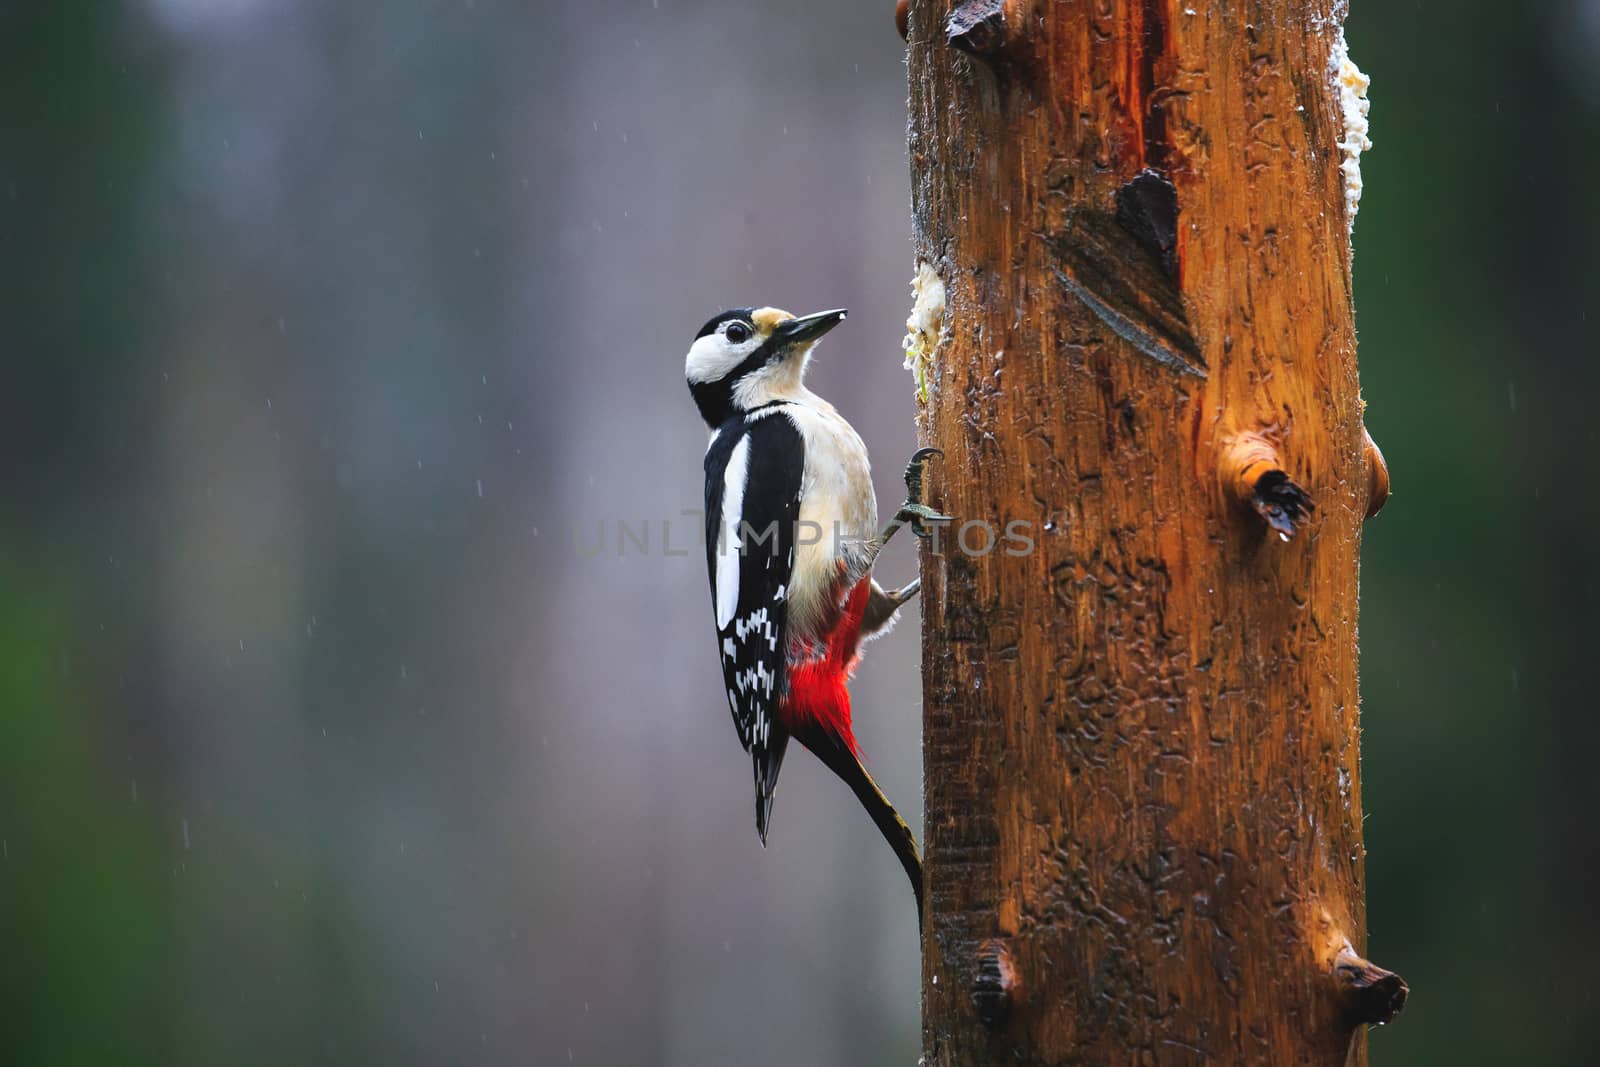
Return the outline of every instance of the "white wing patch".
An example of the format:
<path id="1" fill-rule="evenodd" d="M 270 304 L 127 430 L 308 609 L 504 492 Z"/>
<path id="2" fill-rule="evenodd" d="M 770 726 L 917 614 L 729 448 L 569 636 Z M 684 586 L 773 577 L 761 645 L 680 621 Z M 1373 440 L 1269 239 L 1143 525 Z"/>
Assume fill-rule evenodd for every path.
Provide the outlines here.
<path id="1" fill-rule="evenodd" d="M 747 434 L 735 444 L 725 469 L 720 538 L 716 550 L 718 554 L 716 570 L 716 620 L 719 630 L 726 628 L 733 618 L 738 604 L 741 555 L 740 527 L 747 476 L 750 438 Z"/>

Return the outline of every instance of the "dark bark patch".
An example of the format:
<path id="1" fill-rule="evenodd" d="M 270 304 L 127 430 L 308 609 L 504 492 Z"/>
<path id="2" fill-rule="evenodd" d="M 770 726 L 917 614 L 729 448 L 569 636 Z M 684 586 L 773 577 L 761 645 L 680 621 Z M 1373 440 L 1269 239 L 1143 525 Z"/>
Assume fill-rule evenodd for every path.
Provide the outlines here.
<path id="1" fill-rule="evenodd" d="M 993 939 L 985 943 L 979 955 L 971 993 L 972 1002 L 980 1020 L 991 1032 L 1003 1029 L 1009 1017 L 1017 986 L 1015 966 L 1008 949 L 1000 939 Z"/>
<path id="2" fill-rule="evenodd" d="M 1159 172 L 1147 168 L 1117 190 L 1116 197 L 1116 221 L 1157 259 L 1169 280 L 1176 282 L 1178 277 L 1177 238 L 1178 208 L 1176 187 Z"/>

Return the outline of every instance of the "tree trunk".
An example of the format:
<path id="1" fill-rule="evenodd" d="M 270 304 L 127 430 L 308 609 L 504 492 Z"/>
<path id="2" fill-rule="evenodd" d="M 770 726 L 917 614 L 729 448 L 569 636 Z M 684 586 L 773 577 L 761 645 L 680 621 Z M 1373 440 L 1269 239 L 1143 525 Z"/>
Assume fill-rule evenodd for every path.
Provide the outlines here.
<path id="1" fill-rule="evenodd" d="M 946 452 L 932 470 L 929 502 L 956 519 L 923 558 L 927 904 L 924 958 L 924 1047 L 927 1064 L 1016 1063 L 1337 1064 L 1365 1062 L 1365 1023 L 1387 1021 L 1404 1002 L 1404 983 L 1365 962 L 1356 629 L 1360 526 L 1387 490 L 1387 475 L 1361 424 L 1348 237 L 1360 181 L 1353 160 L 1365 138 L 1360 73 L 1341 79 L 1343 5 L 1335 0 L 911 0 L 910 15 L 911 166 L 920 276 L 910 355 L 926 382 L 922 440 Z"/>

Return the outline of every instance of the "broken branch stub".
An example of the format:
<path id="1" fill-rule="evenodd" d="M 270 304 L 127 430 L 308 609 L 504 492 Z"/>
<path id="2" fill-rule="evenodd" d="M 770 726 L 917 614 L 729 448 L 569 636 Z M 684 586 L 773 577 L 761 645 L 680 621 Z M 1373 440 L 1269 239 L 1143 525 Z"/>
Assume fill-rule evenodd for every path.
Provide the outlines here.
<path id="1" fill-rule="evenodd" d="M 1315 507 L 1309 495 L 1291 479 L 1285 471 L 1276 444 L 1261 432 L 1245 432 L 1231 437 L 1222 451 L 1218 474 L 1225 492 L 1233 500 L 1252 509 L 1282 541 L 1290 541 L 1309 519 Z"/>
<path id="2" fill-rule="evenodd" d="M 1035 70 L 1039 56 L 1029 39 L 1028 29 L 1036 23 L 1030 0 L 966 0 L 953 8 L 944 23 L 945 44 L 980 61 L 1000 79 L 1009 80 L 1012 75 Z"/>
<path id="3" fill-rule="evenodd" d="M 1004 0 L 969 0 L 952 11 L 946 23 L 946 39 L 951 46 L 980 58 L 990 58 L 999 53 L 1003 47 L 1005 32 Z"/>
<path id="4" fill-rule="evenodd" d="M 1352 948 L 1347 946 L 1338 953 L 1333 973 L 1340 986 L 1345 1016 L 1350 1025 L 1384 1025 L 1393 1020 L 1403 1009 L 1409 994 L 1409 986 L 1400 976 L 1375 965 L 1357 955 Z"/>

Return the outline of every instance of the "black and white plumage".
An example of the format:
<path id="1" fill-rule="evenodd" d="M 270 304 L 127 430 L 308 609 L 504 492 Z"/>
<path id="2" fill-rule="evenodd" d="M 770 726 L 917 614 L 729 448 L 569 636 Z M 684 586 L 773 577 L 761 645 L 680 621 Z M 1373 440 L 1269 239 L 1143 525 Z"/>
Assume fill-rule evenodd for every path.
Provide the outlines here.
<path id="1" fill-rule="evenodd" d="M 736 728 L 754 763 L 758 830 L 765 841 L 774 790 L 789 736 L 775 719 L 788 679 L 787 665 L 808 649 L 821 644 L 838 619 L 840 594 L 868 575 L 876 549 L 876 504 L 865 445 L 833 407 L 802 384 L 805 367 L 816 341 L 845 318 L 843 309 L 799 318 L 774 308 L 746 308 L 723 313 L 704 325 L 685 360 L 690 390 L 713 435 L 705 458 L 707 555 L 726 688 Z"/>
<path id="2" fill-rule="evenodd" d="M 850 786 L 900 860 L 921 906 L 921 861 L 913 834 L 862 763 L 854 737 L 847 682 L 862 640 L 883 629 L 917 589 L 917 582 L 887 593 L 870 576 L 875 557 L 894 527 L 880 534 L 865 444 L 835 409 L 803 385 L 805 367 L 816 341 L 846 317 L 842 309 L 799 318 L 774 308 L 745 308 L 717 315 L 702 328 L 688 353 L 685 370 L 690 390 L 712 436 L 704 460 L 707 561 L 725 690 L 739 738 L 753 761 L 758 834 L 766 843 L 777 779 L 791 737 L 799 741 Z M 914 457 L 906 478 L 910 497 L 919 497 L 923 450 Z M 910 498 L 897 515 L 935 515 Z"/>
<path id="3" fill-rule="evenodd" d="M 792 573 L 804 467 L 803 439 L 791 419 L 770 412 L 763 417 L 727 420 L 714 436 L 705 458 L 705 502 L 707 559 L 719 638 L 719 649 L 728 699 L 740 740 L 753 759 L 759 834 L 765 839 L 776 782 L 788 741 L 787 731 L 775 727 L 776 705 L 782 691 L 788 646 L 787 599 Z"/>

